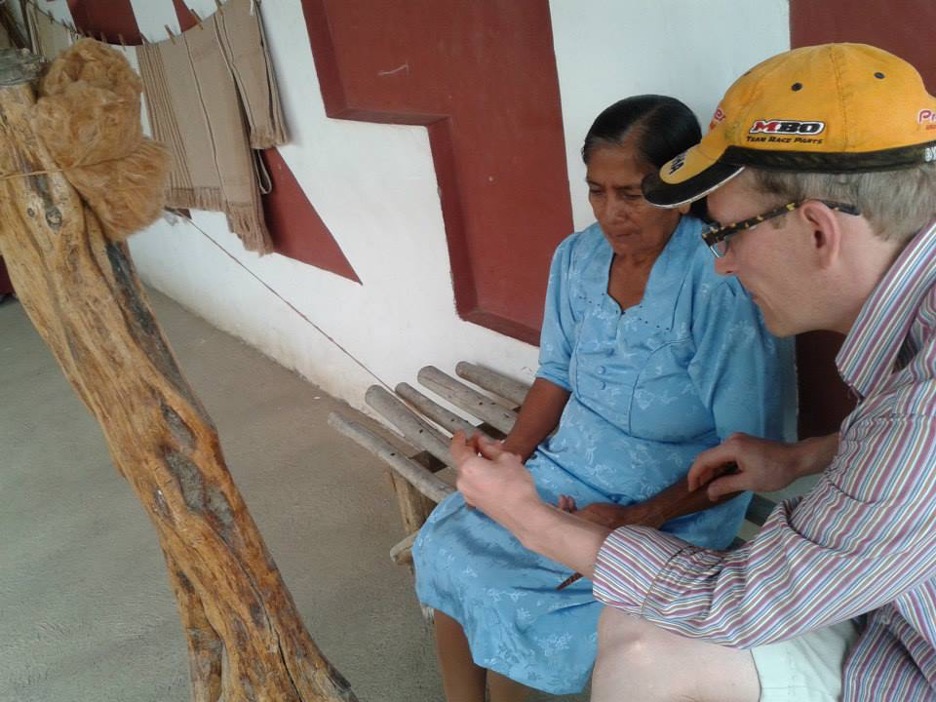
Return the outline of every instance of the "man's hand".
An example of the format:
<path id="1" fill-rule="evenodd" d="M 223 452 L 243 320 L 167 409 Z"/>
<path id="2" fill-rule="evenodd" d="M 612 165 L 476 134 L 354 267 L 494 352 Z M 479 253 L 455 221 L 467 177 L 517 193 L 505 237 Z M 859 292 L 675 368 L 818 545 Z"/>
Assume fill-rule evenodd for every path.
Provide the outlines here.
<path id="1" fill-rule="evenodd" d="M 481 510 L 491 518 L 513 531 L 513 525 L 522 520 L 525 512 L 541 503 L 532 478 L 518 455 L 505 451 L 501 444 L 479 434 L 475 434 L 468 438 L 461 432 L 456 432 L 451 441 L 450 450 L 456 465 L 457 475 L 456 486 L 468 504 Z"/>
<path id="2" fill-rule="evenodd" d="M 591 578 L 597 552 L 610 531 L 606 528 L 574 517 L 540 500 L 531 475 L 516 454 L 505 451 L 499 443 L 478 435 L 467 438 L 459 431 L 453 437 L 450 448 L 458 473 L 456 484 L 468 504 L 476 507 L 513 533 L 524 546 Z"/>
<path id="3" fill-rule="evenodd" d="M 795 443 L 786 443 L 762 439 L 740 433 L 729 436 L 722 444 L 699 454 L 688 472 L 689 490 L 695 490 L 708 483 L 708 496 L 714 500 L 723 495 L 739 491 L 772 492 L 786 487 L 799 477 L 820 472 L 830 463 L 837 449 L 838 441 L 837 434 L 810 439 Z M 737 467 L 732 473 L 724 474 L 725 466 L 733 463 Z"/>

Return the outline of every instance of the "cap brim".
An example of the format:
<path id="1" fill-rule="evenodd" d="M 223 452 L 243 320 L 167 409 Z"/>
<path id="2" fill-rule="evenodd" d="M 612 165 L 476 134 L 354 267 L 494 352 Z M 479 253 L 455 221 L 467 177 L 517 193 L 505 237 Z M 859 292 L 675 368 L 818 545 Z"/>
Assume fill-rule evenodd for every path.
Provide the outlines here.
<path id="1" fill-rule="evenodd" d="M 721 163 L 691 164 L 687 161 L 679 170 L 679 179 L 661 177 L 660 173 L 672 173 L 671 162 L 663 166 L 659 172 L 648 175 L 642 182 L 642 189 L 645 199 L 652 204 L 659 207 L 673 208 L 690 203 L 707 195 L 738 175 L 745 166 Z M 699 167 L 690 169 L 690 165 Z M 691 151 L 683 156 L 691 155 Z"/>

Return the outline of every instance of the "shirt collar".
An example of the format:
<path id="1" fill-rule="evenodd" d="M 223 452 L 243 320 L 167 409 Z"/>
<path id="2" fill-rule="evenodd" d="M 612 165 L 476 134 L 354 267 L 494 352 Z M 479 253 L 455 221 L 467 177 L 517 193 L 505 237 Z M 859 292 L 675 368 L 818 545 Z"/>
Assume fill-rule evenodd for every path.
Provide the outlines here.
<path id="1" fill-rule="evenodd" d="M 855 322 L 836 357 L 836 363 L 843 378 L 858 394 L 865 398 L 894 371 L 896 362 L 919 309 L 926 295 L 936 283 L 936 221 L 915 236 L 907 245 L 865 302 Z"/>

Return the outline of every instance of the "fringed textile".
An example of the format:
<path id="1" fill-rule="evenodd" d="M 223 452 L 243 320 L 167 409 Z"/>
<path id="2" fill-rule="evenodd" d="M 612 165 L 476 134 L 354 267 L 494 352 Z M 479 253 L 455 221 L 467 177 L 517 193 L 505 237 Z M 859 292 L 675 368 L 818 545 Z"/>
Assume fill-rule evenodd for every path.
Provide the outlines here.
<path id="1" fill-rule="evenodd" d="M 75 39 L 74 33 L 63 24 L 56 21 L 49 15 L 43 12 L 32 2 L 27 2 L 25 6 L 25 16 L 31 40 L 33 52 L 51 60 L 56 57 L 74 43 Z"/>
<path id="2" fill-rule="evenodd" d="M 169 206 L 221 211 L 226 214 L 229 228 L 238 235 L 248 250 L 264 253 L 272 252 L 272 242 L 264 221 L 258 182 L 237 84 L 219 41 L 218 12 L 201 22 L 201 26 L 189 30 L 174 39 L 138 47 L 138 53 L 150 120 L 155 137 L 167 145 L 175 158 L 167 198 Z"/>
<path id="3" fill-rule="evenodd" d="M 251 147 L 255 149 L 270 148 L 288 142 L 278 89 L 259 8 L 251 6 L 254 0 L 228 0 L 221 11 L 215 13 L 217 36 L 230 70 L 235 80 L 248 124 Z"/>

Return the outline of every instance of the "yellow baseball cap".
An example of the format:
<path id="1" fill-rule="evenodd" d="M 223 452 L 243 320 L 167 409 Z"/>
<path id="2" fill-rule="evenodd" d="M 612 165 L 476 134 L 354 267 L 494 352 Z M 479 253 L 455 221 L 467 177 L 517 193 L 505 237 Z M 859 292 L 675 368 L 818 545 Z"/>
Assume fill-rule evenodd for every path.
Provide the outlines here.
<path id="1" fill-rule="evenodd" d="M 928 93 L 917 70 L 904 60 L 873 46 L 851 43 L 834 43 L 800 48 L 769 58 L 742 75 L 726 92 L 701 142 L 662 166 L 658 174 L 649 175 L 642 186 L 647 201 L 662 207 L 677 207 L 706 195 L 740 173 L 745 166 L 785 171 L 842 173 L 901 169 L 936 160 L 936 99 Z"/>

